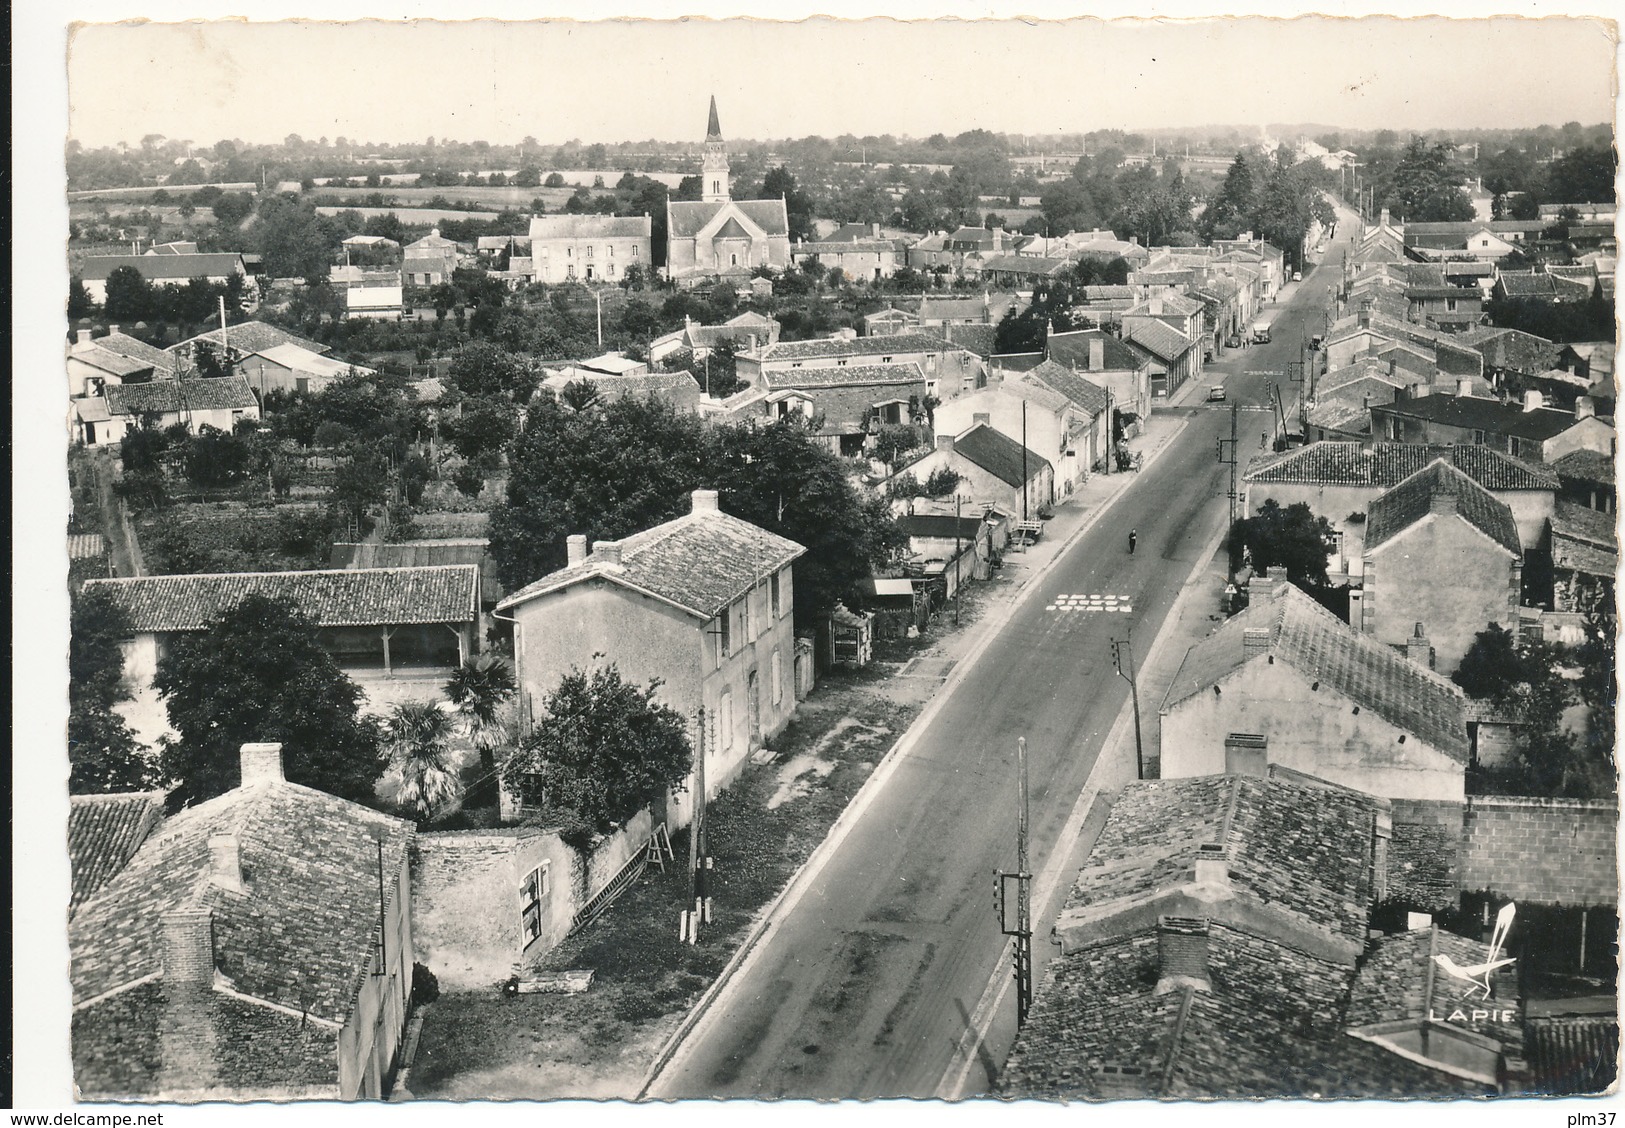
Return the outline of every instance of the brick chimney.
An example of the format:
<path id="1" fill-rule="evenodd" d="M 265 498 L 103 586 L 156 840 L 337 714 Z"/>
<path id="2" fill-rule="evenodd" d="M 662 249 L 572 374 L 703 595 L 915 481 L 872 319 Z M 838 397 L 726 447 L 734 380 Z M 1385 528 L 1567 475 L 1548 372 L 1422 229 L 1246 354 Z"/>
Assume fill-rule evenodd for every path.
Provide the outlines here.
<path id="1" fill-rule="evenodd" d="M 1204 992 L 1211 990 L 1208 962 L 1208 921 L 1200 918 L 1163 916 L 1158 922 L 1159 958 L 1159 979 L 1154 993 L 1164 994 L 1187 985 Z"/>
<path id="2" fill-rule="evenodd" d="M 1387 227 L 1391 225 L 1391 213 L 1389 208 L 1383 208 L 1380 212 L 1379 224 L 1383 227 Z"/>
<path id="3" fill-rule="evenodd" d="M 212 987 L 215 970 L 211 912 L 205 909 L 178 909 L 164 914 L 160 919 L 163 973 L 166 986 Z"/>
<path id="4" fill-rule="evenodd" d="M 282 757 L 282 743 L 249 743 L 241 745 L 240 754 L 241 786 L 251 786 L 259 783 L 281 781 L 285 778 Z"/>
<path id="5" fill-rule="evenodd" d="M 243 881 L 240 838 L 234 834 L 216 834 L 207 839 L 211 865 L 210 879 L 212 884 L 235 893 L 246 893 Z"/>
<path id="6" fill-rule="evenodd" d="M 876 238 L 880 237 L 881 231 L 881 226 L 878 222 L 870 224 L 870 230 L 871 236 Z"/>
<path id="7" fill-rule="evenodd" d="M 1250 660 L 1269 651 L 1271 643 L 1272 631 L 1268 628 L 1244 628 L 1243 635 L 1244 660 Z"/>
<path id="8" fill-rule="evenodd" d="M 1089 339 L 1088 346 L 1088 371 L 1096 372 L 1105 370 L 1104 347 L 1104 338 L 1097 337 Z"/>
<path id="9" fill-rule="evenodd" d="M 90 343 L 92 338 L 92 331 L 89 329 L 78 329 L 76 332 L 76 343 L 82 345 Z"/>
<path id="10" fill-rule="evenodd" d="M 1472 380 L 1469 378 L 1458 378 L 1456 385 L 1456 395 L 1463 398 L 1471 396 L 1472 392 Z"/>
<path id="11" fill-rule="evenodd" d="M 1424 624 L 1416 621 L 1413 634 L 1406 642 L 1406 655 L 1409 660 L 1430 670 L 1434 668 L 1433 647 L 1424 632 Z"/>
<path id="12" fill-rule="evenodd" d="M 1595 417 L 1596 411 L 1594 398 L 1589 396 L 1581 396 L 1576 399 L 1574 410 L 1576 421 L 1586 420 Z"/>
<path id="13" fill-rule="evenodd" d="M 935 440 L 935 447 L 937 451 L 947 454 L 952 454 L 954 450 L 955 439 L 953 435 L 938 434 Z"/>
<path id="14" fill-rule="evenodd" d="M 1527 413 L 1541 409 L 1544 405 L 1544 399 L 1542 393 L 1537 390 L 1530 389 L 1525 391 L 1522 403 L 1522 410 Z"/>
<path id="15" fill-rule="evenodd" d="M 691 512 L 695 514 L 719 513 L 718 491 L 710 489 L 702 489 L 691 492 Z"/>
<path id="16" fill-rule="evenodd" d="M 990 426 L 991 422 L 990 413 L 973 413 L 973 424 L 978 424 Z"/>
<path id="17" fill-rule="evenodd" d="M 568 535 L 566 540 L 567 566 L 581 565 L 587 558 L 587 538 L 581 534 Z"/>
<path id="18" fill-rule="evenodd" d="M 592 558 L 599 563 L 618 568 L 622 563 L 622 545 L 620 541 L 604 540 L 595 543 L 592 550 Z"/>
<path id="19" fill-rule="evenodd" d="M 212 1015 L 215 963 L 211 913 L 207 910 L 178 909 L 160 917 L 163 1007 L 158 1017 L 160 1084 L 167 1091 L 194 1091 L 209 1088 L 218 1080 L 216 1027 Z"/>
<path id="20" fill-rule="evenodd" d="M 1228 887 L 1230 883 L 1227 850 L 1219 843 L 1204 843 L 1199 846 L 1197 857 L 1194 864 L 1194 880 L 1199 885 L 1208 885 L 1220 887 Z"/>

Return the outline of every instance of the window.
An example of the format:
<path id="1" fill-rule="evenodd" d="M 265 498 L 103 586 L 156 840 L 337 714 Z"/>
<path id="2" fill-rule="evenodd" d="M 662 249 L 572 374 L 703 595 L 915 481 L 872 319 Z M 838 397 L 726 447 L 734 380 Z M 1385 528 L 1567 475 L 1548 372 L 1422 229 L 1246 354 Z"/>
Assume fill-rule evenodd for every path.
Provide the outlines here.
<path id="1" fill-rule="evenodd" d="M 775 649 L 771 656 L 771 702 L 776 706 L 781 703 L 783 694 L 782 683 L 782 656 L 780 651 Z"/>
<path id="2" fill-rule="evenodd" d="M 573 247 L 567 247 L 566 252 L 567 258 L 573 258 Z"/>
<path id="3" fill-rule="evenodd" d="M 613 277 L 615 273 L 615 263 L 609 263 L 606 267 L 605 272 L 607 277 Z"/>
<path id="4" fill-rule="evenodd" d="M 886 363 L 888 364 L 893 362 L 893 356 L 882 356 L 882 363 Z"/>
<path id="5" fill-rule="evenodd" d="M 725 753 L 731 749 L 733 742 L 733 729 L 734 725 L 732 692 L 725 692 L 720 699 L 718 714 L 718 724 L 716 736 L 716 748 L 719 753 Z"/>
<path id="6" fill-rule="evenodd" d="M 638 262 L 640 258 L 640 248 L 635 245 L 630 248 L 630 257 L 634 262 Z"/>
<path id="7" fill-rule="evenodd" d="M 1449 298 L 1447 301 L 1447 310 L 1453 312 L 1457 310 L 1457 299 Z"/>
<path id="8" fill-rule="evenodd" d="M 606 248 L 606 257 L 613 258 L 615 249 L 613 245 L 608 245 Z"/>
<path id="9" fill-rule="evenodd" d="M 738 263 L 738 254 L 730 254 L 730 265 L 736 266 Z"/>
<path id="10" fill-rule="evenodd" d="M 1510 453 L 1514 456 L 1522 456 L 1521 444 L 1521 440 L 1515 436 L 1510 439 Z"/>
<path id="11" fill-rule="evenodd" d="M 542 902 L 551 893 L 550 863 L 544 863 L 529 874 L 521 884 L 520 896 L 523 943 L 527 945 L 540 937 Z"/>
<path id="12" fill-rule="evenodd" d="M 1474 437 L 1473 440 L 1474 444 L 1483 445 L 1486 440 L 1485 432 L 1482 430 L 1475 430 L 1473 433 Z"/>
<path id="13" fill-rule="evenodd" d="M 770 579 L 770 603 L 772 619 L 776 620 L 782 617 L 781 602 L 781 592 L 780 573 L 775 572 Z"/>
<path id="14" fill-rule="evenodd" d="M 717 665 L 720 667 L 723 658 L 727 657 L 731 652 L 731 608 L 725 608 L 718 617 L 717 621 L 718 625 L 716 640 Z"/>
<path id="15" fill-rule="evenodd" d="M 843 367 L 847 365 L 848 361 L 845 358 L 836 360 L 836 365 Z"/>
<path id="16" fill-rule="evenodd" d="M 585 256 L 587 260 L 594 260 L 594 248 L 592 245 L 588 245 L 585 249 Z"/>
<path id="17" fill-rule="evenodd" d="M 720 181 L 714 181 L 712 183 L 712 194 L 720 194 Z"/>
<path id="18" fill-rule="evenodd" d="M 738 605 L 740 610 L 740 638 L 742 643 L 747 643 L 755 640 L 752 632 L 751 613 L 752 597 L 755 591 L 748 591 Z"/>

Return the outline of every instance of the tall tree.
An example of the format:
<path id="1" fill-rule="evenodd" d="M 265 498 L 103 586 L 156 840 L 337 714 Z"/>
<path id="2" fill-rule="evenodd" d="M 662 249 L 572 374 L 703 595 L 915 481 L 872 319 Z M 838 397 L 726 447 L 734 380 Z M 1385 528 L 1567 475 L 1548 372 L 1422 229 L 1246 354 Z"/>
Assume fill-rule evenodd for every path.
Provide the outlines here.
<path id="1" fill-rule="evenodd" d="M 782 198 L 785 204 L 789 225 L 789 235 L 792 242 L 809 240 L 815 237 L 813 222 L 813 203 L 810 197 L 799 188 L 795 177 L 784 165 L 769 170 L 764 178 L 761 193 L 767 199 Z"/>
<path id="2" fill-rule="evenodd" d="M 107 317 L 128 321 L 144 320 L 151 315 L 154 299 L 152 287 L 136 268 L 129 266 L 119 266 L 110 272 L 105 284 L 104 310 Z"/>
<path id="3" fill-rule="evenodd" d="M 333 250 L 313 205 L 273 195 L 264 198 L 259 205 L 254 230 L 254 243 L 263 257 L 266 274 L 273 278 L 297 278 L 312 281 L 326 278 Z"/>
<path id="4" fill-rule="evenodd" d="M 1267 499 L 1252 518 L 1239 519 L 1231 535 L 1233 560 L 1239 548 L 1244 551 L 1255 573 L 1262 573 L 1269 567 L 1286 567 L 1289 581 L 1307 589 L 1324 589 L 1328 584 L 1327 567 L 1329 554 L 1336 548 L 1335 533 L 1326 518 L 1314 515 L 1307 503 L 1298 502 L 1283 508 L 1275 499 Z"/>
<path id="5" fill-rule="evenodd" d="M 72 604 L 69 655 L 69 705 L 68 746 L 70 767 L 69 790 L 73 795 L 144 790 L 156 785 L 156 765 L 139 745 L 124 720 L 113 708 L 128 696 L 123 681 L 122 641 L 131 632 L 128 616 L 105 588 L 94 588 L 75 596 Z"/>
<path id="6" fill-rule="evenodd" d="M 449 740 L 452 730 L 451 720 L 437 703 L 426 701 L 405 701 L 394 705 L 384 723 L 384 742 L 392 767 L 399 775 L 400 783 L 397 798 L 400 805 L 414 810 L 420 819 L 426 820 L 457 795 L 458 787 L 457 776 L 450 757 Z"/>
<path id="7" fill-rule="evenodd" d="M 165 772 L 176 784 L 171 806 L 200 802 L 239 785 L 239 748 L 246 742 L 281 742 L 288 779 L 358 802 L 374 803 L 374 786 L 384 765 L 376 725 L 359 714 L 361 692 L 318 641 L 316 626 L 300 612 L 263 596 L 251 594 L 199 632 L 179 637 L 159 663 L 154 681 L 177 736 L 166 740 L 161 757 Z"/>

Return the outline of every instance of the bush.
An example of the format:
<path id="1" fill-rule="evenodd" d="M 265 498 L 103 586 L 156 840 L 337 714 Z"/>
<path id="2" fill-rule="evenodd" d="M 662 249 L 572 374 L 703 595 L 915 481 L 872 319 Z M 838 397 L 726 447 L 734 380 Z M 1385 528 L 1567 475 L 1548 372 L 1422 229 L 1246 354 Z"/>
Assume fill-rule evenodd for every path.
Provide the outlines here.
<path id="1" fill-rule="evenodd" d="M 411 1007 L 416 1008 L 434 1002 L 439 998 L 440 990 L 437 977 L 424 964 L 414 962 L 410 1000 Z"/>

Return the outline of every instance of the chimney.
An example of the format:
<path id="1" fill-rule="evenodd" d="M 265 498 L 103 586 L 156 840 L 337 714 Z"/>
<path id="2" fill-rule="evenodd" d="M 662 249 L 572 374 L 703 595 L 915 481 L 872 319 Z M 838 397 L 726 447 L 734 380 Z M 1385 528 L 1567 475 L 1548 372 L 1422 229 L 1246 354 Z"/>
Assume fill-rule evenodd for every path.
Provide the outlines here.
<path id="1" fill-rule="evenodd" d="M 1457 512 L 1457 500 L 1453 483 L 1441 482 L 1434 489 L 1430 495 L 1429 504 L 1429 512 L 1436 514 L 1453 514 Z"/>
<path id="2" fill-rule="evenodd" d="M 938 434 L 935 441 L 937 451 L 947 454 L 952 454 L 954 450 L 955 439 L 953 435 Z"/>
<path id="3" fill-rule="evenodd" d="M 1458 378 L 1456 385 L 1456 395 L 1463 398 L 1471 396 L 1472 391 L 1472 380 L 1469 378 Z"/>
<path id="4" fill-rule="evenodd" d="M 1163 301 L 1160 295 L 1150 298 L 1150 313 L 1153 315 L 1159 315 L 1163 313 Z"/>
<path id="5" fill-rule="evenodd" d="M 567 566 L 573 566 L 581 564 L 586 560 L 587 552 L 587 538 L 581 534 L 568 535 L 566 542 L 567 558 Z"/>
<path id="6" fill-rule="evenodd" d="M 1412 636 L 1406 641 L 1406 655 L 1409 660 L 1428 669 L 1433 669 L 1433 650 L 1429 641 L 1425 635 L 1423 622 L 1416 622 Z"/>
<path id="7" fill-rule="evenodd" d="M 1196 884 L 1228 887 L 1230 882 L 1227 852 L 1222 845 L 1215 843 L 1204 843 L 1199 846 L 1197 857 L 1194 864 L 1194 879 Z"/>
<path id="8" fill-rule="evenodd" d="M 1361 329 L 1369 329 L 1371 324 L 1371 306 L 1362 304 L 1358 312 L 1358 327 Z"/>
<path id="9" fill-rule="evenodd" d="M 212 986 L 215 972 L 212 914 L 208 910 L 180 909 L 165 913 L 160 919 L 162 938 L 162 967 L 166 988 L 207 988 Z"/>
<path id="10" fill-rule="evenodd" d="M 620 541 L 598 541 L 592 548 L 592 555 L 595 560 L 603 564 L 620 568 L 622 561 L 621 557 L 622 545 Z"/>
<path id="11" fill-rule="evenodd" d="M 1380 212 L 1380 226 L 1385 227 L 1390 227 L 1391 213 L 1389 208 L 1383 208 Z"/>
<path id="12" fill-rule="evenodd" d="M 1250 660 L 1269 651 L 1271 643 L 1271 630 L 1267 628 L 1244 628 L 1243 635 L 1244 660 Z M 1272 582 L 1271 591 L 1275 587 Z"/>
<path id="13" fill-rule="evenodd" d="M 1360 443 L 1360 453 L 1366 457 L 1374 457 L 1375 451 L 1375 439 L 1373 435 L 1368 435 L 1361 438 Z"/>
<path id="14" fill-rule="evenodd" d="M 718 491 L 711 489 L 700 489 L 692 492 L 691 499 L 691 512 L 697 514 L 719 512 Z"/>
<path id="15" fill-rule="evenodd" d="M 881 233 L 880 228 L 881 225 L 877 222 L 870 224 L 870 229 L 872 237 L 879 238 Z"/>
<path id="16" fill-rule="evenodd" d="M 80 329 L 76 331 L 76 343 L 83 345 L 91 343 L 92 331 L 89 329 Z"/>
<path id="17" fill-rule="evenodd" d="M 1088 361 L 1089 371 L 1094 372 L 1103 371 L 1105 367 L 1104 354 L 1104 338 L 1098 337 L 1089 339 Z"/>
<path id="18" fill-rule="evenodd" d="M 209 836 L 207 842 L 211 860 L 211 884 L 238 893 L 245 892 L 242 875 L 240 838 L 234 834 L 218 834 Z"/>
<path id="19" fill-rule="evenodd" d="M 1538 390 L 1530 389 L 1525 391 L 1522 404 L 1522 409 L 1525 413 L 1536 411 L 1544 406 L 1544 400 L 1542 394 Z"/>
<path id="20" fill-rule="evenodd" d="M 1204 992 L 1210 990 L 1208 962 L 1208 921 L 1200 918 L 1164 916 L 1158 922 L 1159 954 L 1159 979 L 1155 989 L 1155 994 L 1165 994 L 1182 986 L 1189 986 Z"/>
<path id="21" fill-rule="evenodd" d="M 1596 411 L 1594 397 L 1582 396 L 1576 399 L 1574 410 L 1576 421 L 1586 420 L 1595 417 Z"/>
<path id="22" fill-rule="evenodd" d="M 259 783 L 281 781 L 285 778 L 284 774 L 281 743 L 247 743 L 240 747 L 241 786 L 251 786 Z"/>
<path id="23" fill-rule="evenodd" d="M 990 418 L 990 413 L 973 413 L 973 424 L 991 425 Z"/>
<path id="24" fill-rule="evenodd" d="M 1271 566 L 1266 569 L 1266 576 L 1272 581 L 1281 584 L 1286 584 L 1288 575 L 1287 570 L 1284 566 Z"/>
<path id="25" fill-rule="evenodd" d="M 109 334 L 116 334 L 120 332 L 120 325 L 113 324 L 108 326 Z"/>
<path id="26" fill-rule="evenodd" d="M 1411 395 L 1413 399 L 1426 398 L 1431 395 L 1432 387 L 1430 383 L 1426 382 L 1416 382 L 1411 387 Z"/>

